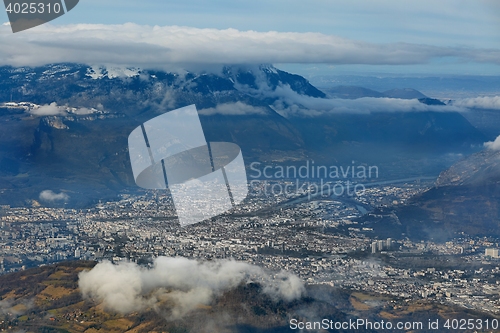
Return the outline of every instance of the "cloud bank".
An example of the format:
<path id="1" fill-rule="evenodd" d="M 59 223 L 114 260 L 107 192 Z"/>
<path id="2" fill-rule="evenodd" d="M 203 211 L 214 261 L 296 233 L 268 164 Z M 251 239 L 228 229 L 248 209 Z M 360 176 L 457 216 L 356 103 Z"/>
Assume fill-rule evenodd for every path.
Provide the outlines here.
<path id="1" fill-rule="evenodd" d="M 337 113 L 366 114 L 377 112 L 422 112 L 426 111 L 443 112 L 465 112 L 466 108 L 452 105 L 427 105 L 415 99 L 382 98 L 368 97 L 353 99 L 327 98 L 316 98 L 304 95 L 297 94 L 288 86 L 278 86 L 275 91 L 271 92 L 264 90 L 255 90 L 257 94 L 261 93 L 266 97 L 272 97 L 277 98 L 271 107 L 277 112 L 285 117 L 313 117 Z"/>
<path id="2" fill-rule="evenodd" d="M 56 193 L 50 190 L 45 190 L 41 192 L 39 196 L 40 200 L 47 202 L 53 203 L 55 202 L 59 202 L 64 201 L 62 202 L 68 201 L 70 197 L 66 193 L 62 192 L 60 193 Z"/>
<path id="3" fill-rule="evenodd" d="M 81 116 L 85 115 L 89 115 L 95 113 L 97 109 L 91 109 L 83 107 L 81 108 L 76 108 L 65 106 L 60 106 L 55 102 L 50 103 L 52 104 L 47 104 L 35 107 L 30 109 L 29 112 L 31 115 L 41 117 L 46 116 L 50 116 L 67 115 L 70 113 Z"/>
<path id="4" fill-rule="evenodd" d="M 500 49 L 486 49 L 455 47 L 445 47 L 406 43 L 390 43 L 380 44 L 351 40 L 332 35 L 313 33 L 240 31 L 235 29 L 220 30 L 173 26 L 147 26 L 128 23 L 121 25 L 80 24 L 62 26 L 44 25 L 31 29 L 20 34 L 12 34 L 9 26 L 0 26 L 0 65 L 25 66 L 33 66 L 55 63 L 71 62 L 94 64 L 136 66 L 144 68 L 164 68 L 177 64 L 183 66 L 191 64 L 247 64 L 270 63 L 307 63 L 394 65 L 427 63 L 434 59 L 452 57 L 467 61 L 500 64 Z"/>
<path id="5" fill-rule="evenodd" d="M 145 310 L 149 308 L 160 309 L 168 308 L 170 318 L 180 318 L 195 309 L 200 305 L 208 305 L 218 296 L 229 290 L 236 288 L 239 284 L 252 281 L 259 282 L 263 285 L 262 291 L 276 300 L 291 301 L 301 297 L 305 290 L 301 281 L 297 276 L 282 272 L 273 277 L 257 266 L 231 260 L 225 260 L 201 262 L 184 258 L 159 257 L 155 260 L 153 269 L 146 269 L 134 263 L 124 262 L 115 265 L 107 261 L 97 264 L 92 270 L 81 272 L 79 276 L 79 287 L 84 298 L 92 298 L 102 303 L 109 310 L 124 314 Z"/>
<path id="6" fill-rule="evenodd" d="M 453 101 L 453 105 L 460 107 L 464 107 L 472 109 L 483 109 L 496 110 L 500 110 L 500 96 L 483 96 L 485 97 L 468 98 L 464 99 L 460 99 Z"/>
<path id="7" fill-rule="evenodd" d="M 494 141 L 490 142 L 488 142 L 484 143 L 484 146 L 488 149 L 496 151 L 499 151 L 500 149 L 500 136 L 498 136 Z"/>
<path id="8" fill-rule="evenodd" d="M 47 105 L 43 105 L 38 108 L 32 109 L 30 111 L 31 114 L 37 116 L 48 116 L 61 115 L 65 113 L 65 108 L 59 106 L 54 102 L 52 103 Z"/>

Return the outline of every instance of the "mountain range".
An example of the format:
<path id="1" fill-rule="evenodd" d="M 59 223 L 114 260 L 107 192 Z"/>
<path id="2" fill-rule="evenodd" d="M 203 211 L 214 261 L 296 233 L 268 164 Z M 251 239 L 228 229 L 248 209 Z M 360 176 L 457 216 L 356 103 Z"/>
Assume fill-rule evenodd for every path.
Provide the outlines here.
<path id="1" fill-rule="evenodd" d="M 411 89 L 386 91 L 383 95 L 392 99 L 362 99 L 363 105 L 342 103 L 358 103 L 347 99 L 331 99 L 301 76 L 288 73 L 269 65 L 253 66 L 227 66 L 219 71 L 197 73 L 99 67 L 76 64 L 56 64 L 33 68 L 0 67 L 0 102 L 6 103 L 0 110 L 0 203 L 14 205 L 32 204 L 42 190 L 65 191 L 71 199 L 66 205 L 83 206 L 101 199 L 112 197 L 122 190 L 136 190 L 128 158 L 127 137 L 132 130 L 146 121 L 164 112 L 192 104 L 198 108 L 207 141 L 227 141 L 237 143 L 242 149 L 246 164 L 256 161 L 271 163 L 296 163 L 311 160 L 326 164 L 377 164 L 385 178 L 437 173 L 456 161 L 448 156 L 476 152 L 489 138 L 458 112 L 442 112 L 431 98 Z M 377 104 L 381 101 L 395 104 Z M 24 101 L 34 104 L 18 104 Z"/>
<path id="2" fill-rule="evenodd" d="M 382 92 L 362 87 L 356 86 L 337 86 L 330 88 L 325 88 L 323 89 L 330 97 L 337 98 L 355 99 L 359 98 L 368 97 L 382 98 L 384 97 L 389 98 L 412 99 L 423 99 L 428 97 L 418 91 L 414 89 L 409 88 L 401 89 L 393 89 Z"/>

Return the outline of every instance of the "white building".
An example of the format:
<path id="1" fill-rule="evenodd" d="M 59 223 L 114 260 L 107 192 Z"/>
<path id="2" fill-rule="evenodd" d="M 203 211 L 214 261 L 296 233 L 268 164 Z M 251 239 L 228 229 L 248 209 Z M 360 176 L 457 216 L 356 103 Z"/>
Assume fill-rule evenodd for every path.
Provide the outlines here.
<path id="1" fill-rule="evenodd" d="M 488 248 L 485 251 L 485 256 L 490 256 L 492 258 L 499 258 L 499 251 L 498 249 Z"/>

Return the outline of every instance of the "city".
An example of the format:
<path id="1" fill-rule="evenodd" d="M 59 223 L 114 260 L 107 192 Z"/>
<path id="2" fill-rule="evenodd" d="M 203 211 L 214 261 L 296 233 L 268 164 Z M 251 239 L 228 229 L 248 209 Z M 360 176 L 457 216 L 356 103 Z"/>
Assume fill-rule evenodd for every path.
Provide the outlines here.
<path id="1" fill-rule="evenodd" d="M 297 202 L 297 198 L 307 198 L 309 194 L 285 194 L 264 196 L 265 188 L 280 182 L 264 181 L 259 183 L 255 182 L 245 203 L 234 210 L 212 220 L 182 228 L 177 223 L 172 202 L 167 193 L 150 191 L 139 194 L 122 194 L 120 201 L 100 203 L 91 209 L 44 208 L 36 201 L 32 201 L 32 208 L 1 207 L 0 251 L 0 269 L 2 274 L 67 260 L 119 261 L 132 261 L 148 267 L 157 256 L 179 256 L 204 260 L 229 258 L 261 266 L 273 271 L 287 270 L 297 275 L 308 284 L 325 284 L 335 287 L 397 297 L 402 300 L 426 299 L 434 302 L 500 314 L 500 261 L 497 250 L 500 240 L 496 239 L 462 236 L 445 243 L 389 239 L 380 239 L 356 220 L 366 212 L 367 207 L 403 204 L 410 198 L 426 189 L 430 184 L 418 182 L 370 187 L 360 197 L 317 197 L 312 201 Z"/>

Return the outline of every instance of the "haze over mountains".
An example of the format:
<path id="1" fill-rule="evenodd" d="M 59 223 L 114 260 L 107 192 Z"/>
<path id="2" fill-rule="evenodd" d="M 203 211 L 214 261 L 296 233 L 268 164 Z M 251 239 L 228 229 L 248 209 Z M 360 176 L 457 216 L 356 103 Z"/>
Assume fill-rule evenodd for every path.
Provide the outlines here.
<path id="1" fill-rule="evenodd" d="M 415 89 L 408 88 L 404 89 L 393 89 L 381 92 L 366 88 L 355 86 L 336 86 L 336 87 L 324 89 L 331 97 L 338 98 L 342 98 L 353 99 L 365 97 L 376 97 L 380 98 L 385 97 L 389 98 L 412 99 L 418 99 L 429 98 Z"/>
<path id="2" fill-rule="evenodd" d="M 492 75 L 462 75 L 418 74 L 410 75 L 406 74 L 402 75 L 388 74 L 372 74 L 368 73 L 365 75 L 350 75 L 344 74 L 334 75 L 322 75 L 306 76 L 312 84 L 322 89 L 343 86 L 347 86 L 362 87 L 380 92 L 396 89 L 412 88 L 435 98 L 450 99 L 497 95 L 500 93 L 500 77 Z"/>
<path id="3" fill-rule="evenodd" d="M 268 65 L 254 66 L 225 66 L 222 72 L 179 73 L 134 69 L 94 67 L 76 64 L 57 64 L 34 68 L 0 67 L 0 101 L 32 102 L 43 107 L 11 105 L 1 109 L 1 123 L 0 148 L 1 202 L 16 205 L 30 204 L 44 190 L 69 192 L 69 205 L 80 205 L 111 196 L 124 189 L 135 190 L 127 149 L 127 134 L 145 121 L 170 110 L 192 104 L 198 107 L 207 141 L 230 141 L 241 146 L 246 164 L 256 161 L 271 163 L 301 163 L 306 160 L 335 165 L 356 163 L 378 165 L 384 178 L 436 174 L 452 164 L 458 156 L 476 151 L 492 138 L 471 124 L 462 114 L 464 108 L 437 102 L 412 89 L 388 90 L 381 96 L 360 88 L 341 88 L 351 99 L 328 98 L 326 93 L 314 87 L 303 77 L 285 72 Z"/>

